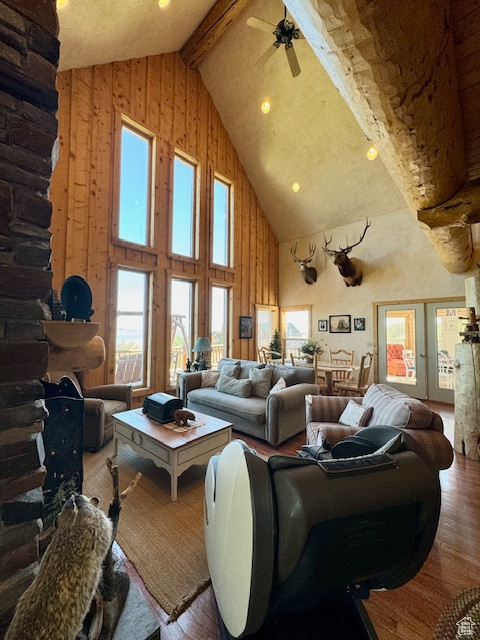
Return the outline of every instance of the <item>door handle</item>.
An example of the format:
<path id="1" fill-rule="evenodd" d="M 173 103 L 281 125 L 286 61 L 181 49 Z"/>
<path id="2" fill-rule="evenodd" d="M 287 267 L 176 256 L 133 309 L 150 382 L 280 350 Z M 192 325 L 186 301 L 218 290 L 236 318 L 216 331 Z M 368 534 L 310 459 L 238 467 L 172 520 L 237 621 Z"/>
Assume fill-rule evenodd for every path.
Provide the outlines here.
<path id="1" fill-rule="evenodd" d="M 419 357 L 424 358 L 426 358 L 426 355 L 424 354 L 419 354 Z"/>

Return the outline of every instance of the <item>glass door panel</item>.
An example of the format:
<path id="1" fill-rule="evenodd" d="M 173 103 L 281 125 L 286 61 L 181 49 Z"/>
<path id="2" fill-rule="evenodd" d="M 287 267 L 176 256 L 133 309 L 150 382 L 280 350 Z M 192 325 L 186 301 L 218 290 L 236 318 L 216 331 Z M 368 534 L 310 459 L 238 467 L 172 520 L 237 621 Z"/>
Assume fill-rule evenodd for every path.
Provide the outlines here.
<path id="1" fill-rule="evenodd" d="M 419 398 L 426 398 L 426 367 L 424 320 L 424 304 L 413 304 L 411 305 L 383 305 L 378 308 L 379 377 L 380 382 L 386 383 L 409 395 Z"/>
<path id="2" fill-rule="evenodd" d="M 455 376 L 456 372 L 455 363 L 455 345 L 461 341 L 460 332 L 464 330 L 466 322 L 467 311 L 462 303 L 427 303 L 428 351 L 429 355 L 428 366 L 428 398 L 436 401 L 454 403 Z"/>

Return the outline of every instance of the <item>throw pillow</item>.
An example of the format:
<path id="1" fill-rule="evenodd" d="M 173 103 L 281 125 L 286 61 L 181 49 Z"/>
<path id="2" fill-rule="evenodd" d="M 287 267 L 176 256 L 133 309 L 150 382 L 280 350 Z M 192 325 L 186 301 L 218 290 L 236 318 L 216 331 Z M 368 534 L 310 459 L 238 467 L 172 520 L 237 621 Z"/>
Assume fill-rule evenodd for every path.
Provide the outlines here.
<path id="1" fill-rule="evenodd" d="M 241 367 L 239 363 L 235 363 L 237 364 L 224 364 L 222 367 L 220 372 L 223 377 L 223 375 L 237 379 L 239 378 Z"/>
<path id="2" fill-rule="evenodd" d="M 220 376 L 220 371 L 209 370 L 205 370 L 201 372 L 201 388 L 210 387 L 215 387 L 216 384 Z"/>
<path id="3" fill-rule="evenodd" d="M 249 379 L 252 383 L 252 388 L 251 395 L 262 398 L 267 398 L 271 386 L 272 370 L 266 368 L 262 369 L 256 368 L 250 368 L 249 373 Z"/>
<path id="4" fill-rule="evenodd" d="M 274 393 L 283 389 L 287 387 L 286 382 L 284 378 L 280 377 L 276 384 L 271 388 L 270 393 Z"/>
<path id="5" fill-rule="evenodd" d="M 232 377 L 227 376 L 222 373 L 216 385 L 216 389 L 221 392 L 241 397 L 248 397 L 251 395 L 252 383 L 250 380 L 238 380 Z"/>
<path id="6" fill-rule="evenodd" d="M 373 408 L 364 406 L 352 400 L 350 400 L 339 419 L 339 423 L 347 426 L 358 427 L 365 427 L 367 426 L 373 412 Z"/>
<path id="7" fill-rule="evenodd" d="M 275 385 L 282 376 L 286 382 L 287 387 L 297 384 L 298 376 L 297 371 L 295 371 L 293 367 L 284 367 L 276 365 L 268 364 L 266 369 L 271 368 L 273 372 L 272 375 L 272 383 Z"/>

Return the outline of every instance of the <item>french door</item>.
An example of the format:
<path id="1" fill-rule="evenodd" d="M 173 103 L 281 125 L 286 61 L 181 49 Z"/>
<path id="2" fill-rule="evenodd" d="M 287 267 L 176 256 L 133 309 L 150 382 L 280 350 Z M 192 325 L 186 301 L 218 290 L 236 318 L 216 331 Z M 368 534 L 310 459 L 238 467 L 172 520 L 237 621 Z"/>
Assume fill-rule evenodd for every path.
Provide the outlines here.
<path id="1" fill-rule="evenodd" d="M 429 302 L 383 305 L 377 305 L 378 351 L 378 367 L 379 381 L 386 383 L 413 397 L 449 403 L 454 403 L 455 367 L 455 344 L 461 341 L 460 331 L 464 330 L 466 311 L 464 301 Z"/>

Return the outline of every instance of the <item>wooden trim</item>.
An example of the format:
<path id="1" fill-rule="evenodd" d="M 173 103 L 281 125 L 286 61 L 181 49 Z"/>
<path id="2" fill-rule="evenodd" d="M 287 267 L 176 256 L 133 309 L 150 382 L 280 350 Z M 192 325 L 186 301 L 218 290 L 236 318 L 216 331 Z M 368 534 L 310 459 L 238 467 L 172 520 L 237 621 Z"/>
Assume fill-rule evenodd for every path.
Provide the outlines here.
<path id="1" fill-rule="evenodd" d="M 196 68 L 204 58 L 208 54 L 218 41 L 227 31 L 231 25 L 235 20 L 247 6 L 251 0 L 218 0 L 212 8 L 199 26 L 180 51 L 180 54 L 185 64 L 191 68 Z"/>

